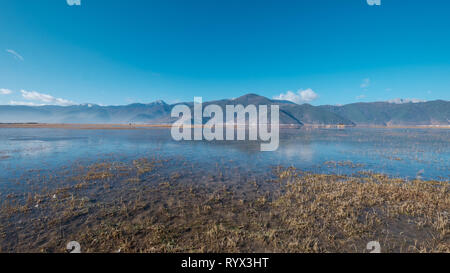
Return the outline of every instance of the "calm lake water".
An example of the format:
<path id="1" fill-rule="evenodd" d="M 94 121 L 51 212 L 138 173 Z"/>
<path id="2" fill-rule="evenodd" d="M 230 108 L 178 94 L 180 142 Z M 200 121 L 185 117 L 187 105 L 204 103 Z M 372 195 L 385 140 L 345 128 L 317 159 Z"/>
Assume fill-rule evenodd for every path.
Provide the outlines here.
<path id="1" fill-rule="evenodd" d="M 177 142 L 172 140 L 169 129 L 115 130 L 24 129 L 0 129 L 0 184 L 7 185 L 33 170 L 52 171 L 76 164 L 89 164 L 103 160 L 112 161 L 129 161 L 142 157 L 152 158 L 183 159 L 184 165 L 192 163 L 202 169 L 215 171 L 219 168 L 234 167 L 245 173 L 257 173 L 270 172 L 271 167 L 280 165 L 286 167 L 293 166 L 303 170 L 319 173 L 350 174 L 360 171 L 368 171 L 387 174 L 393 177 L 412 178 L 419 176 L 426 179 L 450 180 L 450 129 L 365 129 L 361 128 L 337 129 L 282 129 L 279 149 L 275 152 L 260 152 L 260 145 L 256 142 Z M 173 168 L 183 168 L 180 164 Z"/>

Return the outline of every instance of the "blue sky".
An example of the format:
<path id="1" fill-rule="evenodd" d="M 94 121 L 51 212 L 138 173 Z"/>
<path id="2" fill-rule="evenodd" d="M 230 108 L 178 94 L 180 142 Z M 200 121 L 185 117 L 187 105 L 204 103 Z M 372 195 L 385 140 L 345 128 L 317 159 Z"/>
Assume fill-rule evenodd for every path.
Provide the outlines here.
<path id="1" fill-rule="evenodd" d="M 117 105 L 162 99 L 168 102 L 191 101 L 195 95 L 207 100 L 237 97 L 246 93 L 256 93 L 269 97 L 287 98 L 316 105 L 329 104 L 343 104 L 361 101 L 380 101 L 402 98 L 427 100 L 450 99 L 450 2 L 438 0 L 381 0 L 381 6 L 369 6 L 365 0 L 288 0 L 284 1 L 246 0 L 173 0 L 155 1 L 133 0 L 81 0 L 81 5 L 68 5 L 65 0 L 3 0 L 0 12 L 0 104 L 48 104 L 95 103 L 105 105 Z"/>

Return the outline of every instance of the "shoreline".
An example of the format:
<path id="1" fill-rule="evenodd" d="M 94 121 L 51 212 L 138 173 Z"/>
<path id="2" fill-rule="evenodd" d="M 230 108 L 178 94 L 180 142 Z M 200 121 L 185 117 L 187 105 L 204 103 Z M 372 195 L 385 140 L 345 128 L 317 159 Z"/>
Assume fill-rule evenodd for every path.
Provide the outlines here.
<path id="1" fill-rule="evenodd" d="M 82 124 L 38 123 L 0 123 L 0 129 L 5 128 L 27 128 L 40 129 L 38 128 L 47 129 L 59 129 L 98 130 L 108 129 L 115 130 L 145 129 L 167 128 L 171 128 L 172 124 Z M 346 126 L 348 125 L 323 125 L 305 124 L 302 126 L 290 124 L 280 124 L 280 128 L 285 129 L 298 129 L 302 128 L 313 129 L 334 129 L 357 128 L 399 129 L 450 129 L 450 125 L 404 125 L 388 126 L 366 125 Z"/>

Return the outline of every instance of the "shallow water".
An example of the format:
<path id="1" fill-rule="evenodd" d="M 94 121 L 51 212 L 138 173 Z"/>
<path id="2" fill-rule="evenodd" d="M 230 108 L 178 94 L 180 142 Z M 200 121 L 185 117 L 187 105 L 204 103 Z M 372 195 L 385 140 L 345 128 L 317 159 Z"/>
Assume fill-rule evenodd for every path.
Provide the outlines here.
<path id="1" fill-rule="evenodd" d="M 152 158 L 176 158 L 192 163 L 201 171 L 210 170 L 214 172 L 219 168 L 234 167 L 247 174 L 254 174 L 270 172 L 271 167 L 280 165 L 285 167 L 293 166 L 301 170 L 318 173 L 351 174 L 360 171 L 370 171 L 408 179 L 419 177 L 426 179 L 450 180 L 450 129 L 389 129 L 359 128 L 337 129 L 283 129 L 280 136 L 280 146 L 276 152 L 260 152 L 260 144 L 256 142 L 177 142 L 172 140 L 169 129 L 158 128 L 137 130 L 80 130 L 58 129 L 0 129 L 0 183 L 9 186 L 18 179 L 33 170 L 45 171 L 49 172 L 76 164 L 89 164 L 103 160 L 124 162 L 143 157 Z"/>

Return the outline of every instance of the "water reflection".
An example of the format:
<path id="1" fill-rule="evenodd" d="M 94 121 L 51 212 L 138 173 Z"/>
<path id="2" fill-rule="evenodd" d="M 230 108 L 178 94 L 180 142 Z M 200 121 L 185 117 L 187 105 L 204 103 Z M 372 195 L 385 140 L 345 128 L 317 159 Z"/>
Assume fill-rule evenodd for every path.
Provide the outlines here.
<path id="1" fill-rule="evenodd" d="M 342 130 L 320 130 L 290 129 L 281 131 L 280 146 L 277 152 L 260 152 L 260 142 L 252 141 L 244 141 L 228 142 L 224 141 L 206 142 L 178 142 L 171 140 L 169 129 L 123 130 L 75 130 L 53 129 L 0 129 L 0 178 L 4 181 L 14 178 L 31 169 L 54 169 L 78 162 L 82 164 L 104 159 L 113 160 L 131 160 L 141 157 L 181 157 L 206 168 L 212 168 L 217 165 L 224 167 L 231 162 L 250 172 L 270 171 L 270 167 L 278 165 L 293 166 L 307 171 L 333 173 L 352 173 L 362 170 L 366 170 L 388 174 L 392 176 L 415 178 L 420 170 L 420 177 L 427 179 L 449 179 L 450 167 L 449 130 L 417 129 L 366 129 L 353 128 Z M 354 164 L 323 164 L 330 161 L 335 162 L 351 162 Z"/>

